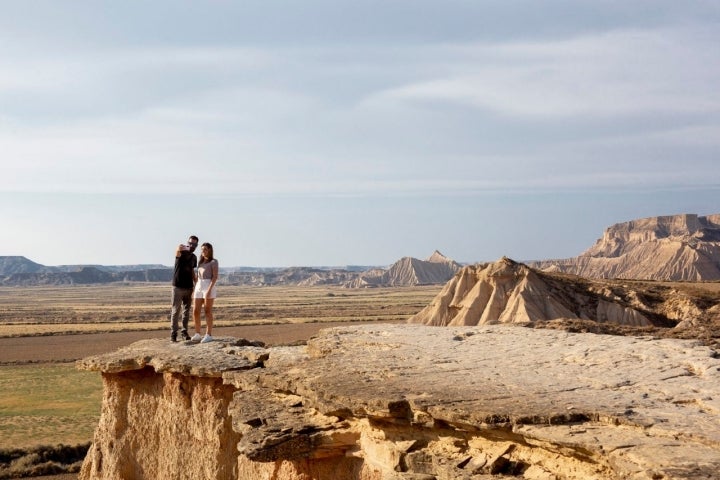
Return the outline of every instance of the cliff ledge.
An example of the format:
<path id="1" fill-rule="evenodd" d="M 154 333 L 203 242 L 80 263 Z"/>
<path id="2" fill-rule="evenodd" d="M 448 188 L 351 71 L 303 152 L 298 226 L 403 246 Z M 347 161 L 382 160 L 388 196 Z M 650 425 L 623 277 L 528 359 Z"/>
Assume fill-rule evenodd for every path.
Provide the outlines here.
<path id="1" fill-rule="evenodd" d="M 321 479 L 426 480 L 504 478 L 547 479 L 678 479 L 713 478 L 720 469 L 720 361 L 715 351 L 694 341 L 582 334 L 507 326 L 441 328 L 412 325 L 378 325 L 323 330 L 305 346 L 265 348 L 229 337 L 209 344 L 169 343 L 163 339 L 141 341 L 117 351 L 78 361 L 78 368 L 102 372 L 104 386 L 102 413 L 93 442 L 81 470 L 79 479 Z"/>

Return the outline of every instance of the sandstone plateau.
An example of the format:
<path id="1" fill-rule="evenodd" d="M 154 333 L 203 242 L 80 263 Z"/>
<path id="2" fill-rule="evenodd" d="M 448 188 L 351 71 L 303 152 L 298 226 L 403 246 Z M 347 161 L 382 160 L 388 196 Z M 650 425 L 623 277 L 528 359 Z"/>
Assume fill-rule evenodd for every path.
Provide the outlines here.
<path id="1" fill-rule="evenodd" d="M 695 341 L 576 333 L 501 325 L 441 328 L 415 325 L 377 325 L 325 329 L 303 346 L 269 348 L 228 337 L 208 344 L 170 343 L 163 339 L 143 340 L 114 352 L 79 360 L 78 368 L 102 372 L 104 391 L 101 417 L 79 479 L 299 479 L 426 480 L 509 478 L 538 479 L 715 479 L 720 468 L 720 361 L 716 351 Z"/>
<path id="2" fill-rule="evenodd" d="M 654 280 L 697 281 L 720 280 L 720 214 L 701 216 L 694 214 L 651 217 L 616 224 L 606 229 L 602 237 L 589 249 L 576 257 L 568 259 L 527 262 L 534 267 L 573 274 L 593 278 L 620 278 Z"/>

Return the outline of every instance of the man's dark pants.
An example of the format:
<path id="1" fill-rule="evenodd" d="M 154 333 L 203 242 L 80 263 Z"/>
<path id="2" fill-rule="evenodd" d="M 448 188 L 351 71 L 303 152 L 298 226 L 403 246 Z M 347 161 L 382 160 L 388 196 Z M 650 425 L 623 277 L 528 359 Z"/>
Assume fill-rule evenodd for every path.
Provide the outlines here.
<path id="1" fill-rule="evenodd" d="M 171 321 L 171 333 L 176 336 L 178 329 L 178 321 L 181 314 L 182 316 L 182 330 L 187 331 L 189 320 L 193 288 L 185 288 L 173 287 L 172 298 Z"/>

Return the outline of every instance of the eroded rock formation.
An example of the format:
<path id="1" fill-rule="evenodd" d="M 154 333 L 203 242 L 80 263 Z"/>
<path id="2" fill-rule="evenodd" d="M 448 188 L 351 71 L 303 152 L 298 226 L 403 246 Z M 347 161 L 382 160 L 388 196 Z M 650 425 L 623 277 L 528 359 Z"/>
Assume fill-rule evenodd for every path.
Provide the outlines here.
<path id="1" fill-rule="evenodd" d="M 84 359 L 78 367 L 103 372 L 105 392 L 100 423 L 80 475 L 80 479 L 167 478 L 310 480 L 422 480 L 504 478 L 547 479 L 676 479 L 713 478 L 720 469 L 720 362 L 715 351 L 691 341 L 580 334 L 502 326 L 438 328 L 412 325 L 382 325 L 324 330 L 304 347 L 253 348 L 228 337 L 209 344 L 171 344 L 162 339 L 140 342 L 110 354 Z"/>
<path id="2" fill-rule="evenodd" d="M 575 274 L 591 278 L 616 278 L 658 280 L 693 281 L 720 280 L 720 214 L 704 216 L 693 214 L 653 217 L 616 224 L 606 229 L 602 237 L 590 248 L 577 257 L 566 259 L 529 262 L 534 267 Z"/>
<path id="3" fill-rule="evenodd" d="M 461 265 L 436 250 L 432 255 L 425 260 L 409 257 L 404 257 L 397 261 L 386 270 L 382 269 L 375 269 L 364 272 L 350 282 L 346 282 L 344 286 L 351 288 L 356 288 L 372 286 L 408 286 L 442 284 L 446 282 L 457 272 L 461 269 Z"/>
<path id="4" fill-rule="evenodd" d="M 506 323 L 522 323 L 544 321 L 556 319 L 579 319 L 613 323 L 630 326 L 673 326 L 679 321 L 693 321 L 705 317 L 705 312 L 694 303 L 692 298 L 677 290 L 659 285 L 652 286 L 652 291 L 643 288 L 643 284 L 594 281 L 578 277 L 539 271 L 507 258 L 502 258 L 496 262 L 465 267 L 451 279 L 429 305 L 409 319 L 407 323 L 416 323 L 438 326 L 467 326 Z"/>

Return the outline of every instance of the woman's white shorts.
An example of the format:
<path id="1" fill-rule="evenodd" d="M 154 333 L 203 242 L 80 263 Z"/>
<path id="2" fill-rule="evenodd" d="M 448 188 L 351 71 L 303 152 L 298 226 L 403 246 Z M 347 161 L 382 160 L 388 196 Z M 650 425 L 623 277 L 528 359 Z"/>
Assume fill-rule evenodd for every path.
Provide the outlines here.
<path id="1" fill-rule="evenodd" d="M 199 279 L 195 286 L 193 294 L 193 298 L 197 299 L 210 298 L 212 299 L 216 298 L 216 294 L 217 286 L 213 287 L 209 294 L 210 295 L 204 295 L 207 293 L 211 283 L 211 279 Z"/>

